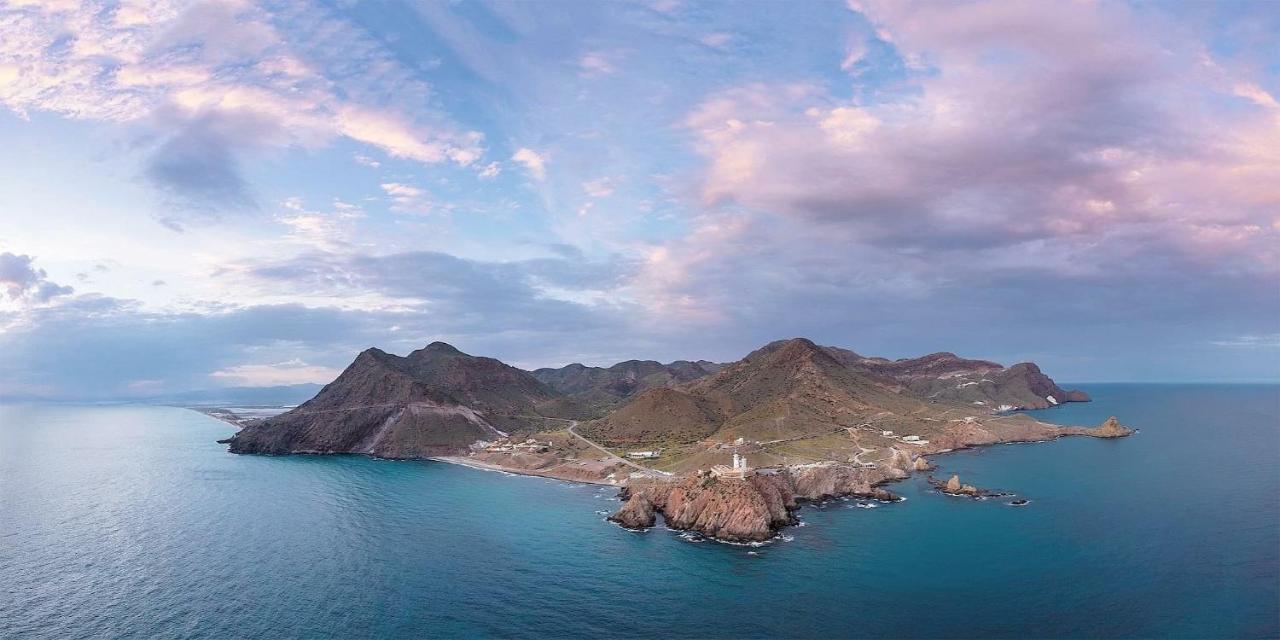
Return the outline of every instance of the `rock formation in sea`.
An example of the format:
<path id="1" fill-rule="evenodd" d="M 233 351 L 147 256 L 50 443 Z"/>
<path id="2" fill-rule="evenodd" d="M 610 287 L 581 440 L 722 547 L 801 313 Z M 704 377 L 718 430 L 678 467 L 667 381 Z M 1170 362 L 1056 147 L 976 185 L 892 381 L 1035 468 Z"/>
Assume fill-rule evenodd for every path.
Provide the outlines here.
<path id="1" fill-rule="evenodd" d="M 897 500 L 896 496 L 877 485 L 906 476 L 901 471 L 863 468 L 828 462 L 794 466 L 767 474 L 759 473 L 742 478 L 719 477 L 711 472 L 699 472 L 674 482 L 658 482 L 623 489 L 620 494 L 624 501 L 622 507 L 608 519 L 628 528 L 652 527 L 660 513 L 670 529 L 695 531 L 713 539 L 730 542 L 759 542 L 773 537 L 781 527 L 796 523 L 794 513 L 800 501 L 852 496 L 887 501 Z"/>
<path id="2" fill-rule="evenodd" d="M 953 474 L 945 483 L 930 479 L 931 483 L 944 493 L 951 495 L 967 496 L 976 498 L 992 494 L 986 490 L 978 488 L 972 485 L 962 483 L 957 475 Z"/>
<path id="3" fill-rule="evenodd" d="M 1128 436 L 1134 431 L 1120 424 L 1118 420 L 1115 416 L 1110 416 L 1103 424 L 1096 428 L 1091 435 L 1101 438 L 1112 438 Z"/>

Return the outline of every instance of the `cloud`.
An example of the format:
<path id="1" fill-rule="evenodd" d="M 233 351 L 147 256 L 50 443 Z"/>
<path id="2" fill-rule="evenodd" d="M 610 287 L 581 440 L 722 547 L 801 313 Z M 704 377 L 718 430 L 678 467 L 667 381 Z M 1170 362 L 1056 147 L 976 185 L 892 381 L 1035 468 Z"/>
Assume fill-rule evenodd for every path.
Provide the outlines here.
<path id="1" fill-rule="evenodd" d="M 392 210 L 407 213 L 428 213 L 433 209 L 433 205 L 429 198 L 429 194 L 424 190 L 418 187 L 402 183 L 388 182 L 380 185 L 383 190 L 392 201 Z"/>
<path id="2" fill-rule="evenodd" d="M 9 300 L 23 303 L 44 304 L 56 297 L 73 294 L 73 287 L 60 285 L 48 279 L 46 270 L 34 267 L 34 258 L 28 255 L 3 252 L 0 256 L 0 286 Z"/>
<path id="3" fill-rule="evenodd" d="M 1245 335 L 1226 340 L 1212 341 L 1211 344 L 1221 347 L 1252 349 L 1271 349 L 1280 348 L 1280 333 L 1275 334 L 1261 335 Z"/>
<path id="4" fill-rule="evenodd" d="M 582 185 L 583 191 L 589 196 L 593 198 L 602 198 L 607 197 L 613 194 L 615 189 L 612 179 L 606 177 L 584 182 Z"/>
<path id="5" fill-rule="evenodd" d="M 715 49 L 720 49 L 726 47 L 733 39 L 732 34 L 721 32 L 714 32 L 705 35 L 699 38 L 699 42 L 708 47 Z"/>
<path id="6" fill-rule="evenodd" d="M 326 212 L 311 210 L 306 207 L 301 197 L 291 197 L 280 203 L 284 211 L 276 216 L 276 220 L 290 229 L 286 240 L 313 248 L 328 250 L 340 250 L 350 246 L 349 238 L 352 234 L 354 223 L 365 216 L 360 207 L 337 200 L 333 201 L 331 211 Z"/>
<path id="7" fill-rule="evenodd" d="M 342 368 L 310 365 L 297 358 L 283 362 L 267 364 L 242 364 L 229 367 L 210 373 L 211 377 L 225 380 L 238 386 L 259 387 L 313 383 L 327 384 L 341 374 Z"/>
<path id="8" fill-rule="evenodd" d="M 0 396 L 32 389 L 50 397 L 93 398 L 131 396 L 223 386 L 232 381 L 210 375 L 245 363 L 280 362 L 299 357 L 317 365 L 335 367 L 345 365 L 354 354 L 385 333 L 385 328 L 397 320 L 395 315 L 293 305 L 228 306 L 205 309 L 203 313 L 148 310 L 135 301 L 92 295 L 69 296 L 52 305 L 28 309 L 0 333 L 0 350 L 8 356 L 0 360 Z M 130 387 L 138 380 L 163 380 L 163 390 L 150 384 L 144 393 Z"/>
<path id="9" fill-rule="evenodd" d="M 0 15 L 0 103 L 22 116 L 35 109 L 73 118 L 136 124 L 147 130 L 153 153 L 144 175 L 170 198 L 169 223 L 188 210 L 205 219 L 222 210 L 253 208 L 252 189 L 238 166 L 245 153 L 274 148 L 317 148 L 341 136 L 376 148 L 391 156 L 428 164 L 470 165 L 485 155 L 483 134 L 461 128 L 444 115 L 424 107 L 429 88 L 408 74 L 392 53 L 335 13 L 320 11 L 301 12 L 287 5 L 259 6 L 252 2 L 142 3 L 105 3 L 93 1 L 61 7 L 41 3 L 12 7 Z M 336 55 L 334 45 L 340 43 L 343 55 Z"/>
<path id="10" fill-rule="evenodd" d="M 603 52 L 594 51 L 586 54 L 581 57 L 578 63 L 583 75 L 589 76 L 606 75 L 616 73 L 616 69 Z"/>
<path id="11" fill-rule="evenodd" d="M 815 84 L 748 85 L 724 91 L 703 101 L 685 120 L 708 164 L 700 184 L 704 204 L 778 213 L 825 228 L 833 238 L 901 250 L 955 250 L 961 248 L 1014 247 L 1042 239 L 1098 247 L 1098 237 L 1113 233 L 1201 263 L 1273 273 L 1280 268 L 1276 247 L 1280 238 L 1271 227 L 1280 193 L 1280 128 L 1263 95 L 1239 88 L 1226 71 L 1200 64 L 1198 50 L 1166 48 L 1161 31 L 1121 6 L 1066 2 L 1047 8 L 994 2 L 929 5 L 936 19 L 917 20 L 909 3 L 872 4 L 867 11 L 877 27 L 889 33 L 899 55 L 926 65 L 909 77 L 909 89 L 871 100 L 841 98 Z M 1246 95 L 1262 109 L 1216 110 L 1224 93 Z"/>
<path id="12" fill-rule="evenodd" d="M 530 149 L 522 147 L 517 150 L 512 156 L 512 160 L 524 165 L 530 176 L 539 181 L 545 180 L 546 174 L 545 167 L 546 161 L 546 157 Z"/>
<path id="13" fill-rule="evenodd" d="M 255 146 L 253 134 L 262 127 L 270 125 L 252 117 L 241 118 L 213 112 L 189 121 L 158 146 L 147 161 L 144 173 L 150 182 L 169 196 L 168 207 L 180 209 L 180 216 L 170 210 L 159 217 L 168 224 L 180 228 L 183 220 L 194 218 L 213 218 L 225 211 L 242 211 L 255 209 L 258 205 L 246 180 L 241 176 L 239 154 Z"/>
<path id="14" fill-rule="evenodd" d="M 491 179 L 497 177 L 501 172 L 501 168 L 497 161 L 493 161 L 481 168 L 478 174 L 479 177 L 483 179 Z"/>

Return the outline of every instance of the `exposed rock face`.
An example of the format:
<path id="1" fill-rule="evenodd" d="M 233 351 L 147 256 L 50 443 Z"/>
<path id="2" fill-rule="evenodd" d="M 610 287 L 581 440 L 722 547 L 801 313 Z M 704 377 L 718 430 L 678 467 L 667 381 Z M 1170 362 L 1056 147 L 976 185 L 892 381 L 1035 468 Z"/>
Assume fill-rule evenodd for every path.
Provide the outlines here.
<path id="1" fill-rule="evenodd" d="M 766 540 L 774 536 L 779 528 L 796 522 L 793 514 L 799 500 L 813 500 L 848 495 L 894 501 L 895 496 L 874 484 L 898 477 L 901 472 L 858 468 L 835 463 L 819 463 L 794 467 L 772 475 L 753 475 L 743 479 L 719 478 L 705 472 L 694 474 L 674 483 L 658 484 L 623 490 L 624 505 L 608 519 L 630 528 L 646 528 L 654 524 L 657 513 L 661 513 L 671 529 L 696 531 L 709 537 L 728 542 L 752 542 Z"/>
<path id="2" fill-rule="evenodd" d="M 1085 435 L 1100 438 L 1117 438 L 1124 437 L 1134 434 L 1133 430 L 1119 423 L 1116 417 L 1112 416 L 1097 427 L 1092 428 L 1078 427 L 1066 427 L 1062 428 L 1062 432 L 1067 435 Z"/>
<path id="3" fill-rule="evenodd" d="M 528 374 L 493 359 L 469 356 L 444 343 L 434 343 L 403 358 L 373 348 L 365 351 L 333 382 L 323 388 L 313 399 L 286 413 L 245 427 L 229 440 L 232 453 L 364 453 L 390 458 L 413 458 L 458 453 L 475 441 L 497 438 L 505 431 L 531 430 L 536 425 L 540 407 L 559 396 Z"/>
<path id="4" fill-rule="evenodd" d="M 1132 434 L 1133 430 L 1121 425 L 1116 417 L 1112 416 L 1107 419 L 1103 424 L 1096 428 L 1092 434 L 1094 437 L 1109 438 L 1124 437 Z"/>
<path id="5" fill-rule="evenodd" d="M 916 458 L 913 464 L 914 470 L 918 472 L 926 472 L 932 470 L 932 466 L 925 457 L 921 456 Z"/>
<path id="6" fill-rule="evenodd" d="M 896 468 L 864 468 L 831 462 L 822 462 L 788 467 L 786 475 L 790 478 L 796 495 L 804 499 L 815 500 L 850 495 L 886 500 L 894 499 L 893 495 L 877 486 L 882 483 L 906 477 L 906 473 Z"/>
<path id="7" fill-rule="evenodd" d="M 718 478 L 706 472 L 689 476 L 677 483 L 654 485 L 625 493 L 627 502 L 609 519 L 631 528 L 651 527 L 655 520 L 654 511 L 662 513 L 668 527 L 681 530 L 692 530 L 722 541 L 735 542 L 763 541 L 773 536 L 778 528 L 794 522 L 795 497 L 785 476 L 752 476 L 742 479 Z"/>
<path id="8" fill-rule="evenodd" d="M 630 529 L 639 529 L 648 528 L 654 525 L 656 521 L 656 517 L 653 504 L 645 494 L 629 495 L 628 490 L 622 489 L 622 496 L 625 501 L 622 507 L 615 513 L 611 515 L 608 519 Z"/>
<path id="9" fill-rule="evenodd" d="M 936 481 L 931 481 L 943 492 L 952 495 L 959 495 L 973 497 L 982 497 L 990 494 L 988 491 L 976 487 L 972 485 L 962 483 L 957 475 L 953 474 L 944 484 Z"/>

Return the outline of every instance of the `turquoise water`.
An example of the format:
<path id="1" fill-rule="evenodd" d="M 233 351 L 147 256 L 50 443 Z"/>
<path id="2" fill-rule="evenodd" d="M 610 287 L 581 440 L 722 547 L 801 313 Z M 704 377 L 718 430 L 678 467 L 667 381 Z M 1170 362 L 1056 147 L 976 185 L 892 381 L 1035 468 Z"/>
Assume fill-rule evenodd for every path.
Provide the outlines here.
<path id="1" fill-rule="evenodd" d="M 1024 508 L 944 497 L 916 478 L 891 487 L 909 500 L 868 510 L 840 501 L 800 511 L 805 526 L 786 530 L 790 539 L 756 549 L 684 541 L 665 529 L 633 534 L 604 523 L 598 512 L 616 507 L 608 489 L 484 472 L 439 463 L 375 461 L 358 457 L 256 457 L 228 455 L 214 440 L 229 435 L 230 427 L 192 411 L 159 407 L 0 406 L 0 636 L 61 638 L 95 637 L 640 636 L 727 636 L 1276 637 L 1280 626 L 1280 386 L 1084 386 L 1097 400 L 1042 413 L 1054 421 L 1095 424 L 1113 413 L 1142 432 L 1125 440 L 1066 439 L 1051 443 L 999 446 L 937 457 L 941 470 L 983 487 L 1015 491 L 1033 502 Z"/>

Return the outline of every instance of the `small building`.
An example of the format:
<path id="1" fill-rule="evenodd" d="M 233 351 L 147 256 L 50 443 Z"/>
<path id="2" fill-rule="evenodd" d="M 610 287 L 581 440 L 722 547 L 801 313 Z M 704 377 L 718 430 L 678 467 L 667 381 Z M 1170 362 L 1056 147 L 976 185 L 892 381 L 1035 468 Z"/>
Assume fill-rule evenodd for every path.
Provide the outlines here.
<path id="1" fill-rule="evenodd" d="M 733 455 L 732 467 L 721 465 L 714 465 L 711 470 L 713 476 L 720 478 L 735 479 L 742 479 L 754 473 L 749 467 L 745 457 L 735 453 Z"/>
<path id="2" fill-rule="evenodd" d="M 890 437 L 894 435 L 894 431 L 890 430 L 882 430 L 881 435 L 886 437 Z"/>
<path id="3" fill-rule="evenodd" d="M 916 435 L 907 435 L 901 439 L 905 442 L 916 442 L 920 440 L 920 437 Z"/>
<path id="4" fill-rule="evenodd" d="M 655 459 L 661 456 L 661 451 L 632 451 L 627 453 L 627 457 L 633 459 Z"/>

